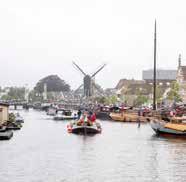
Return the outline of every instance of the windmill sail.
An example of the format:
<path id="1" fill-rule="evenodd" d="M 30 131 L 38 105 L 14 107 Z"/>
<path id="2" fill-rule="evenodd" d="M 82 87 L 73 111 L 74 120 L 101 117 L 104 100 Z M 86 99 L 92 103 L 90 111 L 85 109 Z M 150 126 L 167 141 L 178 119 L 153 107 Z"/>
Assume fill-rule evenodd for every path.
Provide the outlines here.
<path id="1" fill-rule="evenodd" d="M 96 76 L 106 65 L 105 63 L 102 67 L 101 65 L 101 68 L 100 68 L 91 76 L 92 78 Z"/>
<path id="2" fill-rule="evenodd" d="M 74 62 L 73 61 L 73 65 L 84 75 L 83 84 L 78 87 L 75 91 L 74 93 L 76 93 L 83 85 L 84 89 L 84 96 L 87 97 L 87 98 L 92 96 L 93 94 L 93 88 L 94 88 L 99 92 L 97 93 L 102 93 L 99 88 L 94 82 L 94 80 L 93 80 L 96 75 L 107 65 L 105 64 L 102 66 L 92 75 L 91 76 L 87 74 Z"/>
<path id="3" fill-rule="evenodd" d="M 81 73 L 86 76 L 86 74 L 74 61 L 73 63 L 78 69 L 78 71 L 79 69 Z"/>

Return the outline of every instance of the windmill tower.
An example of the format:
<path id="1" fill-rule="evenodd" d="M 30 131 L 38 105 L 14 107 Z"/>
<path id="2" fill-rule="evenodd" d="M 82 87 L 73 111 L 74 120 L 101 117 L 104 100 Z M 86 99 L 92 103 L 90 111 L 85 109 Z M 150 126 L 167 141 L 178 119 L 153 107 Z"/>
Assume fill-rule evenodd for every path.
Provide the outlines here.
<path id="1" fill-rule="evenodd" d="M 107 64 L 102 65 L 96 72 L 91 75 L 87 74 L 74 62 L 73 61 L 73 65 L 82 73 L 84 77 L 83 80 L 83 84 L 78 87 L 75 91 L 75 93 L 83 87 L 84 93 L 84 97 L 87 98 L 88 98 L 94 95 L 94 90 L 97 90 L 100 94 L 101 95 L 103 94 L 100 89 L 95 83 L 95 77 L 106 65 Z"/>

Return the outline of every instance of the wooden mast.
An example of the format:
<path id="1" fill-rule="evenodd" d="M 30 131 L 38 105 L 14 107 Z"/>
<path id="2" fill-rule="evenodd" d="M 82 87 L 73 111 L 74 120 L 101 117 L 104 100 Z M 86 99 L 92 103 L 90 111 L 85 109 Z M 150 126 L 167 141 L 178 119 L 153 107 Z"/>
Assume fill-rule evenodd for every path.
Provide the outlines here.
<path id="1" fill-rule="evenodd" d="M 153 83 L 153 110 L 156 110 L 156 20 L 155 20 L 154 35 L 154 68 Z"/>

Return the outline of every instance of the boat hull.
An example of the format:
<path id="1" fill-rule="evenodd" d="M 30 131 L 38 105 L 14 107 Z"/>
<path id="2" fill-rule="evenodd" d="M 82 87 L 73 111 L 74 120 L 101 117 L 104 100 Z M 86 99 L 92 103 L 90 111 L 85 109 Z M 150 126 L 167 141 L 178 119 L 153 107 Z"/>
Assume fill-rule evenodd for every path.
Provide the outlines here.
<path id="1" fill-rule="evenodd" d="M 106 120 L 112 120 L 111 116 L 110 118 L 110 113 L 108 112 L 100 112 L 102 111 L 96 113 L 96 115 L 97 119 Z"/>
<path id="2" fill-rule="evenodd" d="M 179 131 L 177 130 L 164 127 L 165 123 L 151 121 L 150 124 L 152 128 L 156 133 L 156 134 L 164 136 L 173 136 L 182 137 L 186 137 L 186 131 Z"/>
<path id="3" fill-rule="evenodd" d="M 24 123 L 24 120 L 22 119 L 16 119 L 15 121 L 18 123 Z"/>
<path id="4" fill-rule="evenodd" d="M 96 134 L 101 132 L 102 131 L 94 127 L 88 126 L 78 126 L 73 128 L 72 128 L 71 132 L 77 134 Z"/>
<path id="5" fill-rule="evenodd" d="M 6 130 L 20 130 L 21 128 L 22 127 L 14 126 L 7 126 Z"/>
<path id="6" fill-rule="evenodd" d="M 3 131 L 5 132 L 0 132 L 0 140 L 9 140 L 11 137 L 12 139 L 13 133 L 12 131 Z"/>

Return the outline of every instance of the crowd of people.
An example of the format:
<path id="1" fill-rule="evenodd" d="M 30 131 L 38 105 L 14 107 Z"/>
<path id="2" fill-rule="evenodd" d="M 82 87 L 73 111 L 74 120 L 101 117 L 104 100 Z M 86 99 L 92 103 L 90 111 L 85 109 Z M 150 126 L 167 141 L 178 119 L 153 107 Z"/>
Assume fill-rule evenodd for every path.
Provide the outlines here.
<path id="1" fill-rule="evenodd" d="M 84 111 L 78 110 L 78 114 L 77 112 L 78 118 L 78 123 L 80 124 L 87 123 L 91 125 L 96 121 L 96 114 L 95 113 L 91 111 L 85 110 Z"/>

